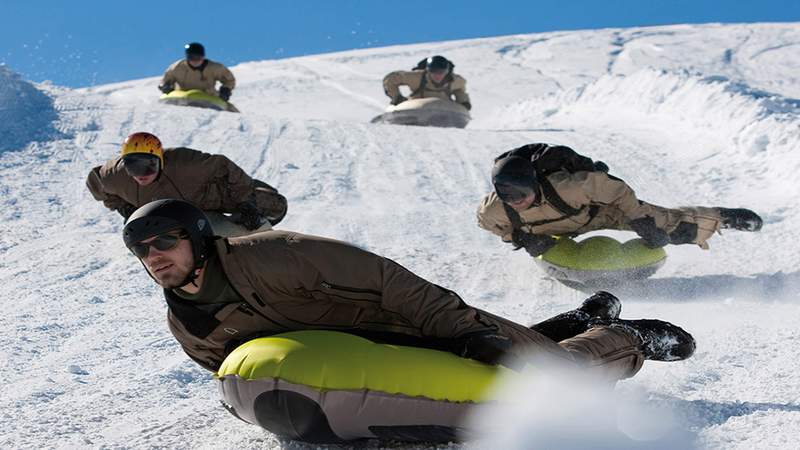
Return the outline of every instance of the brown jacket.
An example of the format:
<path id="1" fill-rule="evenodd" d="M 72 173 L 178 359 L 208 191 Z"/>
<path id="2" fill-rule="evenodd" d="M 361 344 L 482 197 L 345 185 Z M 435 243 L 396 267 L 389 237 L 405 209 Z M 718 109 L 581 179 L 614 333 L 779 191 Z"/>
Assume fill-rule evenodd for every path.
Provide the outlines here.
<path id="1" fill-rule="evenodd" d="M 199 89 L 211 95 L 217 95 L 216 84 L 217 81 L 221 82 L 223 86 L 233 90 L 236 84 L 235 78 L 229 69 L 222 64 L 206 59 L 203 65 L 199 68 L 192 68 L 184 58 L 169 66 L 162 78 L 161 85 L 176 85 L 176 89 L 186 90 Z"/>
<path id="2" fill-rule="evenodd" d="M 604 367 L 602 371 L 615 379 L 630 376 L 641 367 L 642 356 L 633 337 L 601 327 L 592 329 L 607 339 L 594 346 L 593 340 L 562 341 L 560 345 L 531 329 L 467 305 L 453 292 L 424 280 L 395 262 L 340 241 L 282 231 L 269 231 L 218 242 L 217 249 L 225 275 L 242 300 L 239 304 L 218 305 L 210 310 L 204 305 L 194 305 L 165 290 L 169 310 L 168 320 L 171 331 L 189 356 L 209 370 L 216 370 L 228 352 L 237 345 L 251 338 L 291 330 L 327 329 L 359 333 L 384 333 L 442 343 L 472 333 L 492 330 L 509 337 L 519 355 L 529 351 L 547 355 L 568 363 Z"/>
<path id="3" fill-rule="evenodd" d="M 408 86 L 412 92 L 408 98 L 424 98 L 435 97 L 448 100 L 454 100 L 458 103 L 467 103 L 471 101 L 466 91 L 466 80 L 459 75 L 455 74 L 448 75 L 448 80 L 440 86 L 437 86 L 429 77 L 425 70 L 414 70 L 412 71 L 398 71 L 392 72 L 385 76 L 383 83 L 386 95 L 393 99 L 400 95 L 399 86 L 404 85 Z M 420 89 L 423 79 L 425 80 L 424 88 Z"/>
<path id="4" fill-rule="evenodd" d="M 239 167 L 223 155 L 214 155 L 187 148 L 164 149 L 164 167 L 158 178 L 152 183 L 146 186 L 140 186 L 124 169 L 121 156 L 91 170 L 86 181 L 87 186 L 95 199 L 102 202 L 108 209 L 117 210 L 125 208 L 128 204 L 137 207 L 158 199 L 175 198 L 191 202 L 202 210 L 229 213 L 236 212 L 238 205 L 245 201 L 254 202 L 259 211 L 274 224 L 281 220 L 286 213 L 287 201 L 276 189 L 258 180 L 254 180 Z"/>
<path id="5" fill-rule="evenodd" d="M 573 236 L 600 229 L 613 229 L 630 230 L 628 223 L 632 220 L 647 217 L 654 217 L 656 227 L 672 234 L 682 223 L 697 224 L 697 234 L 683 243 L 694 243 L 704 248 L 708 248 L 706 241 L 720 228 L 721 220 L 718 212 L 715 208 L 699 207 L 664 208 L 638 200 L 633 190 L 623 181 L 602 172 L 581 172 L 571 173 L 562 170 L 549 175 L 547 179 L 561 198 L 572 208 L 581 209 L 578 214 L 570 216 L 561 211 L 539 192 L 536 203 L 528 209 L 519 213 L 523 231 L 534 234 L 563 235 Z M 494 191 L 483 197 L 477 212 L 479 226 L 499 236 L 506 242 L 510 242 L 513 229 L 512 223 L 501 201 Z"/>

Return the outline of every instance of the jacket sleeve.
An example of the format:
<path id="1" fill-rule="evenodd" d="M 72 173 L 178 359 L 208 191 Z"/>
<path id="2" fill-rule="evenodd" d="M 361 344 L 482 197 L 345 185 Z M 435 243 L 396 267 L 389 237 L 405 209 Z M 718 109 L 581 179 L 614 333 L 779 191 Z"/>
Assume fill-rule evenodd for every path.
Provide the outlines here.
<path id="1" fill-rule="evenodd" d="M 164 73 L 160 84 L 161 86 L 168 85 L 174 85 L 177 81 L 176 77 L 175 72 L 177 65 L 178 64 L 174 63 L 168 67 Z"/>
<path id="2" fill-rule="evenodd" d="M 216 154 L 214 155 L 203 153 L 206 159 L 205 164 L 210 164 L 213 168 L 213 181 L 217 187 L 221 195 L 221 209 L 225 212 L 236 212 L 238 205 L 245 201 L 252 199 L 255 193 L 254 180 L 242 169 L 232 161 L 223 155 Z"/>
<path id="3" fill-rule="evenodd" d="M 384 91 L 389 98 L 393 99 L 400 95 L 399 86 L 406 85 L 413 91 L 419 88 L 421 77 L 419 77 L 419 72 L 409 71 L 395 71 L 386 75 L 383 81 Z"/>
<path id="4" fill-rule="evenodd" d="M 507 215 L 500 199 L 493 192 L 486 195 L 482 200 L 477 211 L 478 226 L 497 235 L 505 242 L 511 242 L 511 238 L 513 230 L 513 226 Z"/>
<path id="5" fill-rule="evenodd" d="M 461 104 L 466 103 L 471 103 L 470 98 L 466 91 L 466 81 L 463 77 L 455 75 L 453 82 L 451 86 L 451 91 L 454 97 L 456 102 Z"/>
<path id="6" fill-rule="evenodd" d="M 188 170 L 197 174 L 205 173 L 210 182 L 214 184 L 216 190 L 219 194 L 219 205 L 199 205 L 208 209 L 215 209 L 219 208 L 222 212 L 233 213 L 238 211 L 240 205 L 244 202 L 254 203 L 260 213 L 274 224 L 280 221 L 286 213 L 287 205 L 285 197 L 279 194 L 277 190 L 266 183 L 252 178 L 240 167 L 224 155 L 206 153 L 194 151 L 193 156 L 197 170 Z"/>
<path id="7" fill-rule="evenodd" d="M 339 241 L 296 234 L 286 234 L 281 252 L 268 252 L 273 257 L 268 261 L 253 264 L 267 264 L 257 271 L 264 274 L 261 278 L 279 292 L 289 294 L 282 300 L 278 300 L 281 295 L 276 293 L 270 297 L 278 302 L 273 305 L 288 317 L 317 326 L 343 327 L 348 325 L 357 327 L 361 317 L 360 308 L 370 311 L 382 311 L 387 325 L 409 326 L 422 336 L 442 338 L 455 338 L 468 333 L 493 329 L 492 325 L 482 321 L 479 311 L 467 305 L 454 293 L 423 279 L 391 260 Z M 252 259 L 265 259 L 257 254 L 258 250 L 250 249 Z M 342 303 L 349 306 L 343 309 L 335 306 Z M 304 302 L 299 300 L 303 295 L 309 298 Z M 345 316 L 344 310 L 352 312 L 351 316 Z"/>
<path id="8" fill-rule="evenodd" d="M 236 81 L 234 76 L 230 70 L 224 65 L 220 64 L 218 79 L 222 84 L 223 87 L 226 87 L 232 90 L 236 87 Z"/>
<path id="9" fill-rule="evenodd" d="M 573 175 L 573 180 L 580 183 L 582 199 L 581 203 L 615 207 L 623 212 L 624 216 L 629 220 L 643 217 L 644 210 L 633 189 L 622 180 L 602 172 L 579 172 Z"/>
<path id="10" fill-rule="evenodd" d="M 383 81 L 384 91 L 387 96 L 391 99 L 396 98 L 399 94 L 400 76 L 399 78 L 398 72 L 391 72 L 384 77 Z"/>
<path id="11" fill-rule="evenodd" d="M 128 203 L 122 198 L 114 194 L 105 186 L 104 181 L 108 172 L 108 166 L 97 166 L 90 171 L 86 181 L 86 185 L 93 197 L 98 201 L 102 201 L 104 206 L 112 210 L 118 210 L 128 205 Z"/>

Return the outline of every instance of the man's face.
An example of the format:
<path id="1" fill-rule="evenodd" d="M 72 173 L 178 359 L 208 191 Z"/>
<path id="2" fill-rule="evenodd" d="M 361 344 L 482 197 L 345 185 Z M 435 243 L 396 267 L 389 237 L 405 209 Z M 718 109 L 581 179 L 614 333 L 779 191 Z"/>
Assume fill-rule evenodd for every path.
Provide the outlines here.
<path id="1" fill-rule="evenodd" d="M 141 186 L 146 186 L 154 182 L 158 175 L 158 173 L 153 174 L 141 176 L 133 176 L 132 178 Z"/>
<path id="2" fill-rule="evenodd" d="M 184 282 L 194 269 L 194 259 L 190 241 L 185 238 L 180 238 L 174 247 L 164 250 L 159 250 L 154 246 L 150 245 L 147 254 L 141 260 L 150 274 L 158 284 L 166 289 L 175 289 L 183 286 Z M 141 241 L 140 244 L 150 244 L 160 237 L 156 236 Z M 177 230 L 166 234 L 173 236 L 181 235 Z"/>
<path id="3" fill-rule="evenodd" d="M 447 71 L 431 71 L 433 72 L 429 72 L 429 76 L 432 81 L 436 83 L 441 83 L 447 75 Z"/>
<path id="4" fill-rule="evenodd" d="M 138 185 L 145 186 L 154 182 L 158 176 L 161 165 L 160 158 L 152 154 L 142 153 L 134 153 L 123 156 L 123 162 L 124 168 L 128 175 L 132 177 Z"/>
<path id="5" fill-rule="evenodd" d="M 509 185 L 510 184 L 497 183 L 495 186 L 495 191 L 499 199 L 510 206 L 516 211 L 524 211 L 532 206 L 536 198 L 536 193 L 533 188 L 529 186 Z"/>
<path id="6" fill-rule="evenodd" d="M 507 203 L 516 211 L 520 212 L 525 210 L 531 207 L 535 199 L 535 195 L 532 193 L 516 201 L 508 201 Z"/>
<path id="7" fill-rule="evenodd" d="M 203 64 L 204 60 L 206 59 L 202 56 L 193 56 L 195 55 L 187 57 L 187 61 L 189 65 L 196 68 Z"/>

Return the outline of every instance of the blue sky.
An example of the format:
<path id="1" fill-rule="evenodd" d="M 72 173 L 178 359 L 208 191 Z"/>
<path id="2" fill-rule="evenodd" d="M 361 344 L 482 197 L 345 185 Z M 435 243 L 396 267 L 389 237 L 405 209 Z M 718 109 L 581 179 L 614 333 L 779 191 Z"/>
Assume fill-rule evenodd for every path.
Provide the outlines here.
<path id="1" fill-rule="evenodd" d="M 162 2 L 143 0 L 137 2 L 4 0 L 0 5 L 0 61 L 32 81 L 50 80 L 59 85 L 78 87 L 159 75 L 169 63 L 182 57 L 182 46 L 187 40 L 205 43 L 209 58 L 231 65 L 244 61 L 270 59 L 351 49 L 410 43 L 548 31 L 690 23 L 789 22 L 800 21 L 800 0 L 722 1 L 684 0 L 468 1 L 401 0 L 397 1 L 329 0 L 194 2 Z"/>

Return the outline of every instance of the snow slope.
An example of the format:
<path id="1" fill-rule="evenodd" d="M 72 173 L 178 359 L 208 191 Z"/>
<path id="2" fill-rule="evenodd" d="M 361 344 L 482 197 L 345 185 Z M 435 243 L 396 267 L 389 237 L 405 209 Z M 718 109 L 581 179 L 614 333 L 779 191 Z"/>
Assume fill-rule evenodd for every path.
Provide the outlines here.
<path id="1" fill-rule="evenodd" d="M 796 239 L 800 127 L 800 24 L 680 26 L 548 33 L 392 47 L 242 64 L 232 68 L 240 83 L 233 97 L 242 115 L 157 104 L 156 78 L 76 90 L 37 86 L 53 99 L 60 134 L 45 142 L 21 142 L 0 155 L 0 280 L 5 313 L 0 316 L 0 354 L 6 384 L 0 402 L 0 448 L 42 447 L 303 448 L 236 420 L 219 406 L 212 377 L 185 357 L 165 327 L 165 306 L 157 288 L 121 243 L 121 219 L 93 200 L 83 184 L 88 170 L 116 154 L 123 137 L 134 131 L 153 131 L 168 146 L 185 146 L 226 154 L 254 176 L 277 186 L 290 200 L 289 214 L 279 227 L 346 240 L 393 258 L 430 280 L 458 291 L 467 302 L 527 324 L 577 305 L 583 296 L 543 277 L 523 252 L 515 252 L 475 225 L 474 209 L 489 188 L 491 157 L 514 146 L 535 141 L 562 143 L 605 161 L 646 200 L 665 205 L 692 204 L 753 207 L 767 219 L 762 234 L 726 233 L 713 239 L 709 252 L 686 246 L 670 248 L 667 264 L 648 284 L 622 293 L 624 317 L 656 317 L 677 322 L 698 339 L 698 352 L 690 361 L 670 364 L 647 363 L 639 375 L 618 385 L 619 396 L 636 392 L 673 411 L 677 425 L 695 445 L 712 448 L 792 448 L 800 439 L 800 365 L 797 361 L 800 277 Z M 464 131 L 367 124 L 387 104 L 379 81 L 388 70 L 410 67 L 432 52 L 446 54 L 467 79 L 476 118 Z M 2 82 L 15 77 L 3 71 Z"/>

